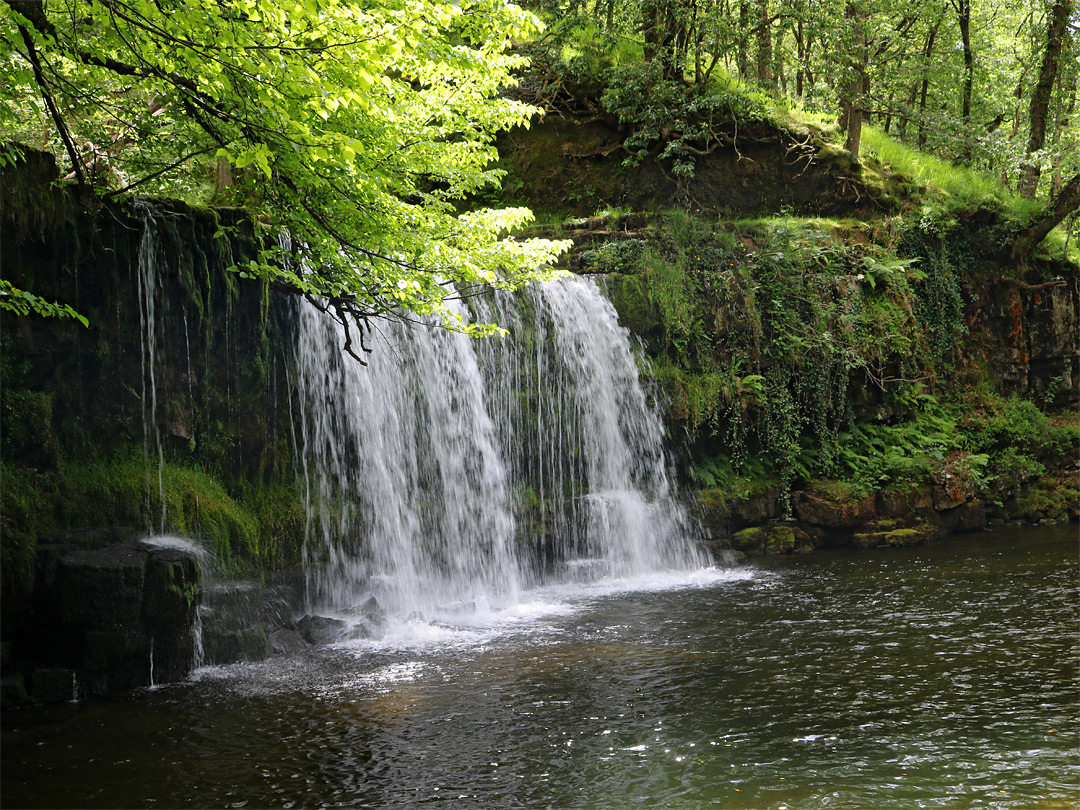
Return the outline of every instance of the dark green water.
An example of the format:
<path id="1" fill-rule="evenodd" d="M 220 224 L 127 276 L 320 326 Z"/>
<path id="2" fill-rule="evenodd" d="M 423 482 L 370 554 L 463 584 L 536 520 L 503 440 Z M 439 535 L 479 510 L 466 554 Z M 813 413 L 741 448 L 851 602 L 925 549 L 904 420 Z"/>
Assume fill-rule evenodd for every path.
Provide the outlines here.
<path id="1" fill-rule="evenodd" d="M 1 805 L 14 807 L 413 807 L 437 804 L 452 808 L 1074 808 L 1080 806 L 1080 615 L 1077 529 L 1073 526 L 972 535 L 912 549 L 810 555 L 760 562 L 738 576 L 701 576 L 693 584 L 615 595 L 584 589 L 546 593 L 500 622 L 382 645 L 325 649 L 303 658 L 201 672 L 196 682 L 139 693 L 126 702 L 7 712 L 3 719 Z"/>

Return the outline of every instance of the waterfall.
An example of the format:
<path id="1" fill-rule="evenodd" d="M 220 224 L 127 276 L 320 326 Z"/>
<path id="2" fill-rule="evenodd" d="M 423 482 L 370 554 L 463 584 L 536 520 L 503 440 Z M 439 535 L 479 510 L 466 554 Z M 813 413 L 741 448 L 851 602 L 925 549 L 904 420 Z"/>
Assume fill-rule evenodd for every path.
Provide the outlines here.
<path id="1" fill-rule="evenodd" d="M 502 339 L 479 340 L 424 325 L 381 324 L 366 368 L 343 353 L 340 326 L 308 304 L 299 303 L 296 357 L 297 418 L 309 519 L 305 550 L 310 608 L 348 608 L 374 595 L 382 609 L 402 617 L 413 610 L 427 616 L 474 603 L 496 608 L 518 600 L 521 589 L 585 577 L 637 575 L 664 569 L 689 569 L 709 562 L 690 538 L 694 527 L 672 493 L 662 441 L 663 425 L 641 382 L 627 331 L 618 325 L 614 309 L 592 282 L 572 277 L 556 283 L 533 285 L 521 295 L 491 294 L 473 304 L 476 316 L 501 323 L 510 334 Z"/>
<path id="2" fill-rule="evenodd" d="M 479 314 L 502 324 L 511 333 L 509 339 L 478 344 L 489 374 L 489 389 L 500 415 L 504 453 L 511 460 L 518 488 L 543 509 L 540 516 L 532 508 L 533 529 L 545 535 L 537 570 L 550 574 L 551 569 L 588 567 L 609 575 L 625 576 L 664 569 L 697 566 L 708 562 L 688 538 L 695 532 L 684 508 L 673 497 L 663 445 L 664 426 L 641 381 L 627 330 L 619 326 L 614 308 L 590 280 L 571 278 L 555 284 L 531 285 L 520 300 L 503 294 Z"/>
<path id="3" fill-rule="evenodd" d="M 144 442 L 144 458 L 146 469 L 146 515 L 149 529 L 153 529 L 153 518 L 150 512 L 150 497 L 152 473 L 151 454 L 157 454 L 157 481 L 161 506 L 161 521 L 160 528 L 163 532 L 166 524 L 166 500 L 164 496 L 163 475 L 164 462 L 160 428 L 157 417 L 157 387 L 155 369 L 157 350 L 157 329 L 156 304 L 158 281 L 159 245 L 157 235 L 157 225 L 150 205 L 139 199 L 132 205 L 144 224 L 137 255 L 137 272 L 140 309 L 142 388 L 141 394 Z"/>

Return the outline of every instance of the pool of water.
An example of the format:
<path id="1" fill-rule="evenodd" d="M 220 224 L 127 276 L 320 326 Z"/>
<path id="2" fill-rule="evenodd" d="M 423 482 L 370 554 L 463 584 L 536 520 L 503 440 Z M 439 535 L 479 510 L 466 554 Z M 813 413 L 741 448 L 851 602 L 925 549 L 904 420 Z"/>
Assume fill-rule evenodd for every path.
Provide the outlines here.
<path id="1" fill-rule="evenodd" d="M 815 554 L 762 560 L 742 569 L 537 592 L 512 611 L 463 619 L 457 626 L 400 626 L 389 641 L 325 647 L 301 657 L 199 671 L 191 682 L 139 692 L 121 702 L 10 711 L 3 717 L 1 798 L 4 807 L 414 807 L 438 804 L 453 808 L 1073 808 L 1080 806 L 1079 537 L 1073 526 L 977 534 L 910 549 Z"/>

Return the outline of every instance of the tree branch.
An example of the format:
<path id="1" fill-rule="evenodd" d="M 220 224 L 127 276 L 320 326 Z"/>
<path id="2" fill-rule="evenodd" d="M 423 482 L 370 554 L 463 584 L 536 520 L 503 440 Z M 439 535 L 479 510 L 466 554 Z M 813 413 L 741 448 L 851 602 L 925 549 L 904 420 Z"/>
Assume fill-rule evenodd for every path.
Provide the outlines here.
<path id="1" fill-rule="evenodd" d="M 1077 174 L 1068 181 L 1048 204 L 1029 228 L 1017 238 L 1012 247 L 1011 258 L 1014 262 L 1020 261 L 1030 254 L 1052 229 L 1065 219 L 1069 214 L 1080 209 L 1080 174 Z"/>
<path id="2" fill-rule="evenodd" d="M 154 179 L 178 167 L 192 158 L 209 152 L 217 148 L 217 143 L 209 147 L 192 152 L 188 154 L 167 166 L 132 183 L 118 190 L 109 192 L 106 197 L 116 197 L 142 184 Z"/>
<path id="3" fill-rule="evenodd" d="M 26 47 L 28 60 L 31 64 L 35 78 L 43 99 L 70 159 L 79 187 L 84 189 L 87 185 L 82 165 L 65 123 L 56 106 L 49 92 L 48 87 L 30 32 L 23 26 L 19 24 L 18 29 Z M 11 4 L 14 0 L 6 0 Z"/>
<path id="4" fill-rule="evenodd" d="M 1000 281 L 1006 285 L 1015 286 L 1028 291 L 1039 291 L 1045 289 L 1063 287 L 1067 285 L 1067 282 L 1063 280 L 1055 280 L 1032 285 L 1014 278 L 1004 278 Z"/>

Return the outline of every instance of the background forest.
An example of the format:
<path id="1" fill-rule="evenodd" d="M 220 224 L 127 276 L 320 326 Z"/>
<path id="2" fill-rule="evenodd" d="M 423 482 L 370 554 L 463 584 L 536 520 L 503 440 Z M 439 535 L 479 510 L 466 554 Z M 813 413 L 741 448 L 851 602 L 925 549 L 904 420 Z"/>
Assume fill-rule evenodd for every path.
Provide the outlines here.
<path id="1" fill-rule="evenodd" d="M 592 85 L 602 77 L 609 88 L 603 102 L 607 110 L 649 125 L 641 141 L 678 128 L 690 105 L 723 104 L 722 94 L 734 86 L 761 91 L 760 102 L 787 104 L 828 121 L 838 119 L 847 150 L 859 155 L 862 123 L 954 164 L 984 171 L 1024 197 L 1057 192 L 1080 166 L 1080 127 L 1075 126 L 1079 64 L 1072 42 L 1079 23 L 1072 0 L 1005 2 L 994 0 L 918 0 L 902 3 L 873 0 L 756 0 L 744 2 L 626 2 L 599 0 L 595 3 L 530 3 L 549 24 L 542 38 L 527 48 L 542 87 L 536 89 L 539 98 L 554 98 L 560 89 Z M 692 162 L 694 152 L 686 143 L 670 146 L 670 156 Z M 875 136 L 867 152 L 877 154 L 886 144 Z M 707 128 L 694 133 L 707 139 Z"/>

